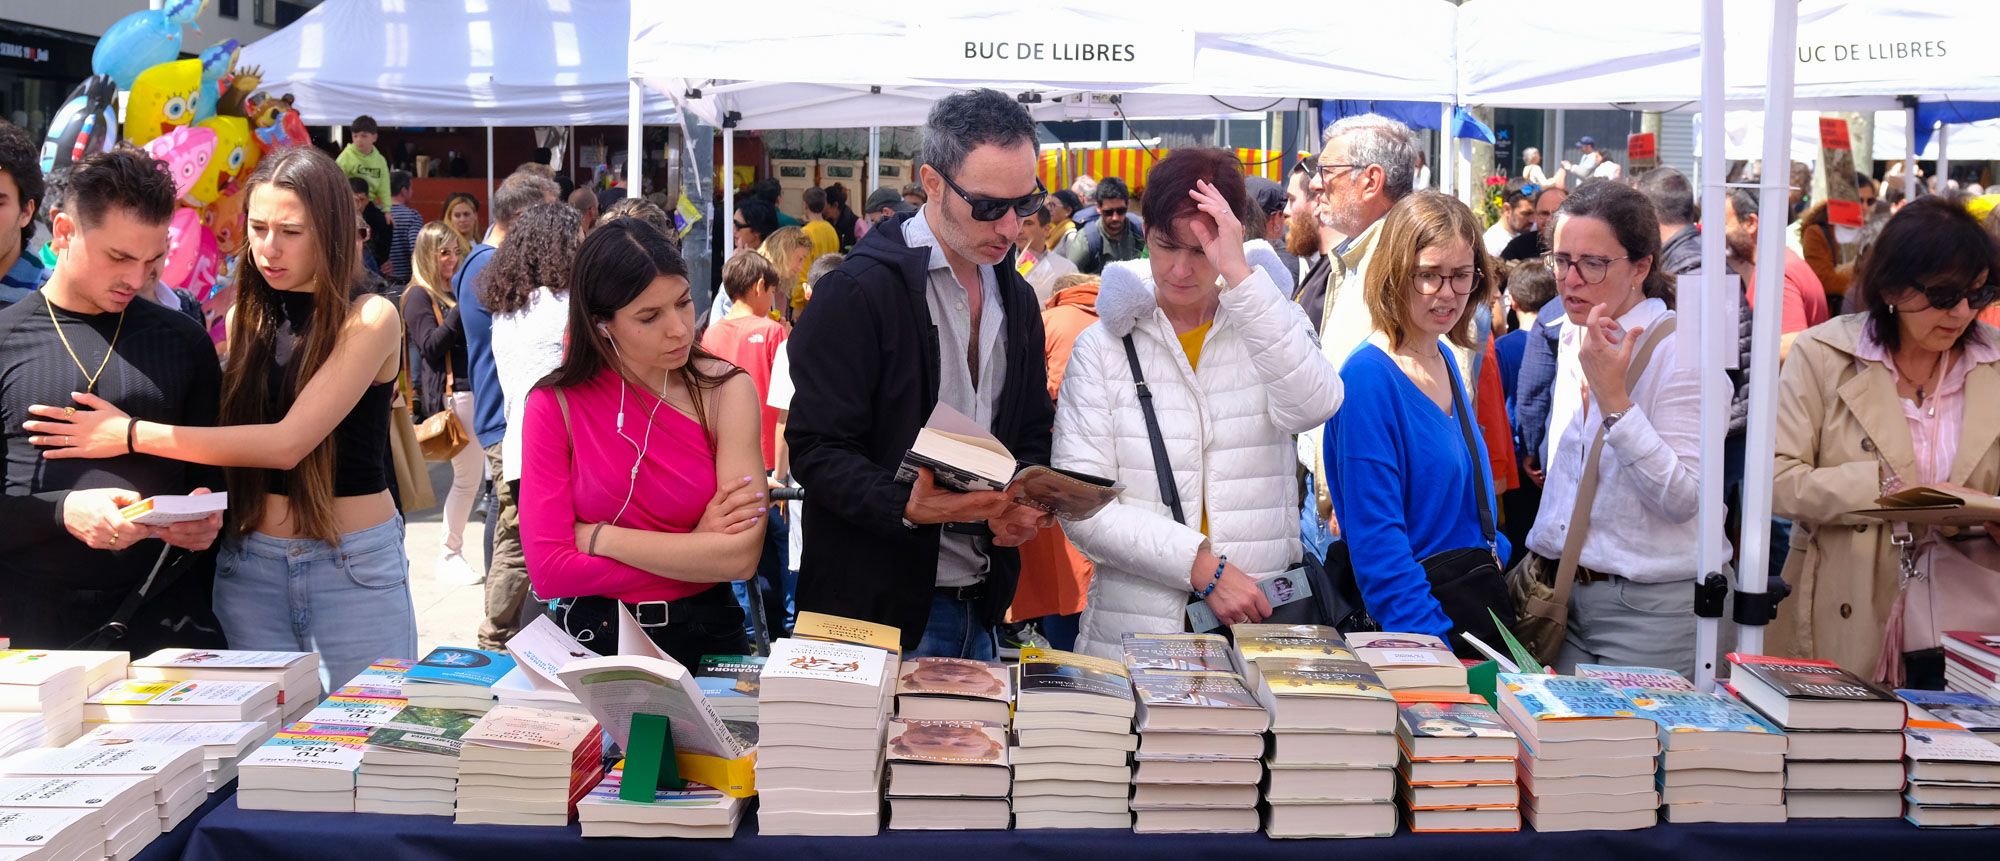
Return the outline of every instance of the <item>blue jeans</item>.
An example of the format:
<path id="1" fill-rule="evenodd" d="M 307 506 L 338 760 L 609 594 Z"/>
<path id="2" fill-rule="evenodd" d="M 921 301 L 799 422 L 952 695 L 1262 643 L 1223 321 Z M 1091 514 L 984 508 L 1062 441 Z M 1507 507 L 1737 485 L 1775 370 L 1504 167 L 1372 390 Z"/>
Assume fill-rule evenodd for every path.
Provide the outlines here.
<path id="1" fill-rule="evenodd" d="M 1048 640 L 1052 648 L 1064 651 L 1074 651 L 1076 641 L 1080 632 L 1080 613 L 1064 615 L 1048 615 L 1041 617 L 1042 633 Z"/>
<path id="2" fill-rule="evenodd" d="M 796 572 L 788 567 L 790 529 L 783 512 L 774 507 L 767 514 L 763 549 L 753 578 L 746 581 L 733 581 L 730 585 L 738 604 L 745 613 L 744 634 L 754 645 L 758 640 L 749 590 L 754 583 L 758 589 L 768 641 L 788 636 L 795 614 Z"/>
<path id="3" fill-rule="evenodd" d="M 934 594 L 932 607 L 922 640 L 909 657 L 954 657 L 978 660 L 994 660 L 998 651 L 995 631 L 978 620 L 978 610 L 975 602 L 957 600 L 939 591 Z"/>
<path id="4" fill-rule="evenodd" d="M 404 524 L 400 514 L 379 525 L 345 534 L 337 548 L 315 539 L 284 539 L 256 533 L 228 538 L 219 553 L 215 574 L 214 609 L 232 649 L 320 652 L 322 682 L 330 692 L 381 658 L 419 658 L 413 604 L 408 581 L 409 566 L 404 546 Z"/>

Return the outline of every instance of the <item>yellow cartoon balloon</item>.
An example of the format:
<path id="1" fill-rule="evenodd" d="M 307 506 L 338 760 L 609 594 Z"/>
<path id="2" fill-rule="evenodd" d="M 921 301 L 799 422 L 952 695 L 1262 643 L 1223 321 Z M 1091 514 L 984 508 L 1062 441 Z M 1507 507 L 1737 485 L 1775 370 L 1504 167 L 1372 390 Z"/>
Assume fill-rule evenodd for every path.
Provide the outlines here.
<path id="1" fill-rule="evenodd" d="M 147 69 L 138 76 L 131 89 L 124 128 L 126 139 L 134 145 L 142 145 L 176 128 L 189 125 L 193 120 L 196 99 L 201 96 L 201 64 L 197 58 L 163 63 Z"/>
<path id="2" fill-rule="evenodd" d="M 220 196 L 233 192 L 255 167 L 261 156 L 261 148 L 248 121 L 241 117 L 219 115 L 199 123 L 197 127 L 213 129 L 217 136 L 214 153 L 201 177 L 195 183 L 189 195 L 202 204 L 212 203 Z"/>

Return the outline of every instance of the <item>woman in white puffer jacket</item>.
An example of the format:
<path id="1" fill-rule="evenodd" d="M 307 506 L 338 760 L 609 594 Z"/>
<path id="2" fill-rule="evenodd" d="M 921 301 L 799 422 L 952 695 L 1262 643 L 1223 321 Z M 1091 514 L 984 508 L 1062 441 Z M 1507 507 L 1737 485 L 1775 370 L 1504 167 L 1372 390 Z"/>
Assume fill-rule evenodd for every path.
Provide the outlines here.
<path id="1" fill-rule="evenodd" d="M 1292 435 L 1323 424 L 1341 404 L 1338 372 L 1319 353 L 1309 321 L 1269 274 L 1284 271 L 1266 242 L 1249 244 L 1260 265 L 1249 265 L 1240 224 L 1248 204 L 1238 161 L 1220 150 L 1178 150 L 1151 171 L 1143 206 L 1150 259 L 1106 266 L 1097 305 L 1101 320 L 1077 338 L 1058 401 L 1053 454 L 1054 466 L 1114 478 L 1125 486 L 1121 497 L 1090 519 L 1064 523 L 1067 536 L 1096 566 L 1076 649 L 1102 657 L 1118 659 L 1123 633 L 1184 631 L 1186 605 L 1201 596 L 1224 624 L 1263 620 L 1271 609 L 1252 577 L 1282 572 L 1300 561 L 1298 486 Z M 1184 516 L 1177 521 L 1164 498 L 1124 339 L 1130 335 L 1161 430 Z"/>

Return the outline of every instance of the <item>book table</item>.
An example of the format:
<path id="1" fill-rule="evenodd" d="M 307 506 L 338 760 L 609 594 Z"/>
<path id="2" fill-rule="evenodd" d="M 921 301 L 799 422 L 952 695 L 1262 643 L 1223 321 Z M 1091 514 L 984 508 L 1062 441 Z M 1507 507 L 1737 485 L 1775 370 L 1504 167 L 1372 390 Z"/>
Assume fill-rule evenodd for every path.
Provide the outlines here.
<path id="1" fill-rule="evenodd" d="M 172 831 L 161 835 L 143 849 L 134 857 L 134 861 L 175 861 L 182 857 L 194 831 L 207 816 L 224 803 L 234 807 L 235 781 L 230 783 L 210 794 L 207 800 Z"/>
<path id="2" fill-rule="evenodd" d="M 1335 852 L 1343 859 L 1427 861 L 1453 857 L 1610 859 L 1617 861 L 1683 861 L 1690 858 L 1820 861 L 1866 857 L 1991 858 L 2000 833 L 1990 830 L 1921 830 L 1901 820 L 1815 820 L 1776 825 L 1685 824 L 1628 832 L 1461 834 L 1401 834 L 1392 838 L 1345 840 L 1273 840 L 1260 835 L 1140 835 L 1125 831 L 977 831 L 887 832 L 871 838 L 758 837 L 752 812 L 732 840 L 581 839 L 575 824 L 563 828 L 516 826 L 457 826 L 444 817 L 244 811 L 230 798 L 223 799 L 198 823 L 179 858 L 191 861 L 320 861 L 330 857 L 411 861 L 458 859 L 656 861 L 669 849 L 675 861 L 879 861 L 884 858 L 1006 858 L 1035 861 L 1087 858 L 1103 861 L 1323 861 Z"/>

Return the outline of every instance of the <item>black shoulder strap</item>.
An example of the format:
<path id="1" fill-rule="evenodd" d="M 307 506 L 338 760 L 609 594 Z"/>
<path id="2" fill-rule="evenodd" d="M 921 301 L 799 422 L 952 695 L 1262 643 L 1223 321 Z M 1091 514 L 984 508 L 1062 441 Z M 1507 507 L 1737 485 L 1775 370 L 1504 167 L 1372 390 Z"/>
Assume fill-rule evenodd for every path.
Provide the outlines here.
<path id="1" fill-rule="evenodd" d="M 1486 477 L 1489 466 L 1482 462 L 1461 380 L 1454 362 L 1451 367 L 1451 385 L 1454 411 L 1460 425 L 1473 477 L 1473 485 L 1483 538 L 1490 548 L 1495 546 L 1495 520 L 1486 484 Z"/>
<path id="2" fill-rule="evenodd" d="M 1172 467 L 1153 405 L 1151 392 L 1145 380 L 1132 335 L 1128 333 L 1123 339 L 1126 355 L 1132 372 L 1139 401 L 1147 428 L 1162 499 L 1168 506 L 1177 522 L 1186 522 Z"/>

